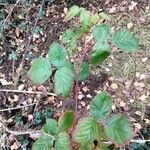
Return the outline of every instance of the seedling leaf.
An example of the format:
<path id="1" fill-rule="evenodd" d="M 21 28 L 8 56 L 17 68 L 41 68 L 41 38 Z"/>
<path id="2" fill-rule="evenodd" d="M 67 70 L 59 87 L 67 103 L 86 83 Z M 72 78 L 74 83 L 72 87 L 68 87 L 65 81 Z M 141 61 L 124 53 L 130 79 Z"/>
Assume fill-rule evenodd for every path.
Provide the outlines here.
<path id="1" fill-rule="evenodd" d="M 99 19 L 100 19 L 98 14 L 97 13 L 93 15 L 91 19 L 91 22 L 94 24 L 98 23 Z"/>
<path id="2" fill-rule="evenodd" d="M 48 150 L 52 149 L 53 144 L 54 140 L 51 136 L 47 135 L 43 135 L 37 140 L 36 141 L 33 145 L 32 150 Z"/>
<path id="3" fill-rule="evenodd" d="M 88 31 L 89 28 L 91 24 L 90 18 L 91 20 L 90 12 L 86 10 L 83 8 L 81 11 L 80 17 L 80 21 L 83 25 L 83 29 L 86 31 Z"/>
<path id="4" fill-rule="evenodd" d="M 81 70 L 79 74 L 79 78 L 80 82 L 81 80 L 85 80 L 89 75 L 90 73 L 89 68 L 89 64 L 87 62 L 83 62 L 81 66 Z"/>
<path id="5" fill-rule="evenodd" d="M 37 58 L 34 60 L 32 65 L 31 66 L 30 70 L 28 71 L 28 75 L 31 80 L 34 84 L 41 84 L 45 82 L 47 80 L 48 80 L 52 73 L 50 61 L 49 63 L 48 59 L 42 57 L 38 57 L 40 58 Z"/>
<path id="6" fill-rule="evenodd" d="M 127 116 L 120 114 L 116 114 L 118 115 L 115 115 L 108 119 L 105 125 L 105 130 L 108 137 L 109 138 L 117 145 L 120 146 L 118 145 L 123 145 L 129 141 L 133 136 L 134 134 L 130 125 L 128 121 L 128 120 Z"/>
<path id="7" fill-rule="evenodd" d="M 92 53 L 91 63 L 95 66 L 102 64 L 103 61 L 109 56 L 111 52 L 111 48 L 110 47 L 107 43 L 97 42 L 94 47 L 94 49 Z"/>
<path id="8" fill-rule="evenodd" d="M 71 142 L 69 134 L 65 132 L 61 132 L 60 134 L 59 132 L 57 139 L 56 138 L 55 149 L 58 150 L 72 150 Z"/>
<path id="9" fill-rule="evenodd" d="M 111 20 L 111 17 L 105 13 L 104 12 L 100 12 L 102 13 L 99 13 L 100 17 L 103 19 L 107 20 Z"/>
<path id="10" fill-rule="evenodd" d="M 110 30 L 110 26 L 106 24 L 101 24 L 103 25 L 96 25 L 93 30 L 93 35 L 96 41 L 106 42 L 109 38 L 111 33 Z"/>
<path id="11" fill-rule="evenodd" d="M 67 53 L 64 47 L 57 43 L 53 43 L 52 45 L 51 43 L 50 49 L 48 55 L 51 62 L 54 66 L 59 67 L 63 67 L 61 66 L 65 63 L 66 59 Z"/>
<path id="12" fill-rule="evenodd" d="M 69 21 L 70 20 L 79 14 L 80 10 L 81 9 L 77 6 L 75 5 L 71 7 L 68 12 L 65 18 L 65 20 Z"/>
<path id="13" fill-rule="evenodd" d="M 69 29 L 68 29 L 63 33 L 62 38 L 62 42 L 65 43 L 69 42 L 74 36 L 75 34 L 73 30 Z"/>
<path id="14" fill-rule="evenodd" d="M 105 118 L 107 114 L 109 114 L 111 110 L 112 105 L 112 101 L 110 96 L 105 92 L 103 92 L 99 94 L 94 97 L 92 101 L 90 107 L 91 105 L 90 113 L 92 117 L 93 117 L 98 121 Z"/>
<path id="15" fill-rule="evenodd" d="M 75 132 L 73 136 L 74 136 L 74 140 L 82 145 L 90 144 L 95 140 L 98 138 L 99 128 L 98 124 L 94 118 L 90 117 L 86 117 L 79 121 L 76 127 Z"/>
<path id="16" fill-rule="evenodd" d="M 138 49 L 138 41 L 134 35 L 129 31 L 126 29 L 121 29 L 117 31 L 113 36 L 112 40 L 115 45 L 116 46 L 124 51 L 129 53 L 134 51 L 134 50 Z"/>
<path id="17" fill-rule="evenodd" d="M 60 133 L 61 132 L 68 131 L 71 127 L 73 123 L 74 115 L 73 111 L 68 111 L 66 112 L 62 115 L 60 117 L 58 123 Z"/>
<path id="18" fill-rule="evenodd" d="M 68 95 L 70 94 L 73 82 L 73 75 L 72 70 L 68 69 L 70 68 L 63 67 L 59 69 L 58 69 L 55 74 L 54 79 L 55 86 L 55 90 L 58 95 L 62 95 L 64 97 L 70 96 Z"/>
<path id="19" fill-rule="evenodd" d="M 43 128 L 44 132 L 52 135 L 55 136 L 58 134 L 58 130 L 57 121 L 53 119 L 46 119 L 46 123 L 43 127 L 42 130 Z"/>

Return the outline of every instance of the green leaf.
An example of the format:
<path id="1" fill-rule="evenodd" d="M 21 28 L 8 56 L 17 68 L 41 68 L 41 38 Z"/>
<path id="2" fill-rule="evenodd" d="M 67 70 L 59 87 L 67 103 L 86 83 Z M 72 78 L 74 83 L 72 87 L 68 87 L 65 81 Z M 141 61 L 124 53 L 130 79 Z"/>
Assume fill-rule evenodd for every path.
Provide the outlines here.
<path id="1" fill-rule="evenodd" d="M 44 133 L 50 134 L 54 136 L 56 136 L 58 134 L 58 130 L 57 121 L 53 119 L 48 119 L 47 117 L 46 122 L 46 124 L 44 125 L 42 129 L 46 132 Z"/>
<path id="2" fill-rule="evenodd" d="M 48 80 L 52 73 L 50 61 L 49 63 L 48 59 L 42 57 L 38 57 L 40 58 L 37 58 L 34 60 L 32 65 L 31 66 L 30 70 L 28 71 L 28 75 L 31 80 L 34 84 L 41 84 L 45 82 L 47 80 Z"/>
<path id="3" fill-rule="evenodd" d="M 94 24 L 98 23 L 99 19 L 100 19 L 98 14 L 97 13 L 93 15 L 91 19 L 91 22 Z"/>
<path id="4" fill-rule="evenodd" d="M 77 47 L 77 41 L 76 37 L 75 37 L 71 39 L 69 45 L 70 45 L 70 49 L 73 50 L 75 50 Z"/>
<path id="5" fill-rule="evenodd" d="M 134 134 L 128 120 L 127 116 L 120 114 L 116 114 L 118 115 L 115 115 L 108 119 L 105 125 L 105 130 L 108 137 L 109 138 L 117 145 L 120 146 L 118 145 L 123 145 L 128 142 L 132 138 Z"/>
<path id="6" fill-rule="evenodd" d="M 111 31 L 110 30 L 110 26 L 106 24 L 101 24 L 103 25 L 96 25 L 93 30 L 93 35 L 96 41 L 106 42 L 110 37 Z"/>
<path id="7" fill-rule="evenodd" d="M 90 117 L 86 117 L 79 121 L 77 125 L 73 136 L 74 136 L 74 140 L 82 145 L 90 144 L 95 140 L 98 138 L 99 128 L 97 121 L 94 118 Z"/>
<path id="8" fill-rule="evenodd" d="M 83 27 L 85 30 L 86 32 L 87 28 L 88 30 L 91 24 L 90 20 L 91 22 L 91 19 L 90 12 L 86 10 L 83 8 L 81 11 L 80 17 L 80 21 L 83 25 Z"/>
<path id="9" fill-rule="evenodd" d="M 111 20 L 111 17 L 105 13 L 104 12 L 100 12 L 102 13 L 99 13 L 100 17 L 103 19 L 107 20 Z"/>
<path id="10" fill-rule="evenodd" d="M 55 74 L 54 79 L 55 86 L 55 90 L 58 95 L 62 95 L 64 97 L 70 96 L 68 95 L 70 94 L 73 82 L 73 75 L 72 70 L 69 69 L 65 67 L 58 69 Z"/>
<path id="11" fill-rule="evenodd" d="M 54 138 L 48 135 L 43 135 L 37 140 L 36 141 L 33 145 L 32 150 L 51 150 L 53 146 Z"/>
<path id="12" fill-rule="evenodd" d="M 95 146 L 94 143 L 90 143 L 92 144 L 80 145 L 80 149 L 78 150 L 95 150 Z"/>
<path id="13" fill-rule="evenodd" d="M 71 70 L 73 70 L 73 66 L 70 62 L 66 60 L 61 67 L 65 67 Z"/>
<path id="14" fill-rule="evenodd" d="M 58 150 L 72 150 L 71 142 L 70 137 L 68 134 L 69 133 L 64 132 L 60 132 L 62 133 L 59 133 L 57 139 L 56 138 L 55 149 Z"/>
<path id="15" fill-rule="evenodd" d="M 74 115 L 73 111 L 68 111 L 66 112 L 62 115 L 60 117 L 58 122 L 59 130 L 60 132 L 67 131 L 70 129 L 73 124 L 74 116 Z"/>
<path id="16" fill-rule="evenodd" d="M 103 61 L 109 56 L 111 52 L 111 48 L 110 47 L 107 43 L 97 42 L 94 47 L 94 49 L 92 53 L 91 63 L 95 66 L 102 64 Z"/>
<path id="17" fill-rule="evenodd" d="M 63 67 L 61 66 L 65 63 L 66 59 L 67 53 L 64 47 L 57 43 L 53 43 L 52 45 L 51 43 L 50 49 L 48 55 L 50 60 L 54 66 L 59 67 Z"/>
<path id="18" fill-rule="evenodd" d="M 80 10 L 81 9 L 77 6 L 75 5 L 71 7 L 68 12 L 65 18 L 65 20 L 69 21 L 70 20 L 79 14 Z"/>
<path id="19" fill-rule="evenodd" d="M 89 64 L 87 62 L 83 62 L 81 66 L 81 70 L 79 74 L 79 78 L 80 82 L 81 80 L 85 80 L 89 75 L 90 73 L 89 68 Z"/>
<path id="20" fill-rule="evenodd" d="M 75 34 L 73 30 L 69 29 L 68 29 L 63 33 L 62 40 L 63 43 L 67 43 L 69 41 L 73 38 Z"/>
<path id="21" fill-rule="evenodd" d="M 106 117 L 106 115 L 110 113 L 112 105 L 112 101 L 110 96 L 105 92 L 101 92 L 101 93 L 95 96 L 92 101 L 90 107 L 91 105 L 90 113 L 92 117 L 93 117 L 98 121 Z"/>
<path id="22" fill-rule="evenodd" d="M 112 40 L 115 45 L 116 46 L 121 49 L 125 51 L 126 52 L 132 52 L 137 49 L 138 49 L 139 43 L 138 45 L 138 40 L 136 38 L 131 32 L 126 29 L 121 29 L 117 31 L 113 36 Z"/>

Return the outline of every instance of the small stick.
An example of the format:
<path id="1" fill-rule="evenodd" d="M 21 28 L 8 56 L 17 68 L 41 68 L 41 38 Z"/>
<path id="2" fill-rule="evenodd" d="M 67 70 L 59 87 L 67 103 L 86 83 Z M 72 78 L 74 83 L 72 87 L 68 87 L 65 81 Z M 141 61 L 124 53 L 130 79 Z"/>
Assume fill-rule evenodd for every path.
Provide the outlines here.
<path id="1" fill-rule="evenodd" d="M 133 140 L 133 139 L 129 142 L 133 142 L 143 144 L 147 142 L 150 142 L 150 140 Z"/>
<path id="2" fill-rule="evenodd" d="M 26 135 L 36 133 L 41 133 L 41 131 L 40 130 L 34 131 L 36 130 L 22 131 L 13 131 L 8 128 L 1 122 L 0 122 L 2 127 L 6 132 L 16 136 L 19 135 Z"/>
<path id="3" fill-rule="evenodd" d="M 19 106 L 11 108 L 1 109 L 0 112 L 2 112 L 14 110 L 23 108 L 28 107 L 35 105 L 36 105 L 36 103 L 32 103 L 32 104 L 25 105 L 23 106 Z"/>
<path id="4" fill-rule="evenodd" d="M 31 94 L 35 94 L 44 95 L 53 96 L 57 96 L 57 95 L 53 93 L 48 93 L 50 92 L 46 93 L 35 91 L 28 91 L 22 90 L 24 91 L 20 90 L 16 90 L 4 89 L 0 89 L 0 92 L 7 92 L 18 93 Z"/>
<path id="5" fill-rule="evenodd" d="M 17 0 L 17 1 L 9 12 L 9 13 L 4 21 L 2 25 L 2 29 L 5 25 L 5 24 L 13 11 L 15 7 L 16 7 L 20 0 Z"/>

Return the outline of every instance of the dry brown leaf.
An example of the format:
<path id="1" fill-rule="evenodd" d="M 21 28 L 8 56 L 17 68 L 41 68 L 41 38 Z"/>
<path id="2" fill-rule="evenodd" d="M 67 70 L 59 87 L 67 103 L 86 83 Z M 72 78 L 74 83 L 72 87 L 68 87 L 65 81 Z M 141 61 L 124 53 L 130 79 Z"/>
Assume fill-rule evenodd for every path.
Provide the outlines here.
<path id="1" fill-rule="evenodd" d="M 134 10 L 138 3 L 133 1 L 131 1 L 131 5 L 129 5 L 129 9 L 130 11 Z"/>
<path id="2" fill-rule="evenodd" d="M 148 97 L 144 94 L 139 97 L 139 98 L 141 101 L 145 101 L 147 98 Z"/>
<path id="3" fill-rule="evenodd" d="M 135 132 L 139 132 L 142 128 L 141 124 L 137 123 L 133 123 L 133 124 L 135 128 Z"/>
<path id="4" fill-rule="evenodd" d="M 111 14 L 116 12 L 117 8 L 116 10 L 116 7 L 113 7 L 109 9 L 109 13 Z"/>
<path id="5" fill-rule="evenodd" d="M 121 106 L 119 107 L 125 107 L 126 105 L 126 103 L 122 101 L 121 101 L 119 105 Z"/>
<path id="6" fill-rule="evenodd" d="M 130 29 L 133 27 L 133 23 L 131 22 L 127 24 L 127 28 Z"/>
<path id="7" fill-rule="evenodd" d="M 12 146 L 11 144 L 11 150 L 16 150 L 20 147 L 15 141 Z"/>
<path id="8" fill-rule="evenodd" d="M 139 116 L 143 115 L 142 114 L 142 112 L 138 111 L 136 111 L 135 114 Z"/>
<path id="9" fill-rule="evenodd" d="M 18 38 L 20 34 L 20 29 L 17 27 L 16 26 L 15 33 Z"/>
<path id="10" fill-rule="evenodd" d="M 119 86 L 115 83 L 112 83 L 110 87 L 114 90 L 116 90 L 118 87 Z"/>
<path id="11" fill-rule="evenodd" d="M 24 89 L 25 85 L 23 84 L 22 84 L 18 86 L 18 90 L 22 91 Z"/>

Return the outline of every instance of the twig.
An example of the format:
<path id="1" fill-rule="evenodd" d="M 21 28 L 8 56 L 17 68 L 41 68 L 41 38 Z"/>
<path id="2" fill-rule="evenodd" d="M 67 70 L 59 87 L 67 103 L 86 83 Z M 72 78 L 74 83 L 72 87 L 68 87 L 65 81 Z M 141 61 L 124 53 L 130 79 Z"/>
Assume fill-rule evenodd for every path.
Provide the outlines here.
<path id="1" fill-rule="evenodd" d="M 15 7 L 16 7 L 20 0 L 17 0 L 13 7 L 12 8 L 9 12 L 7 16 L 2 25 L 2 29 L 4 27 L 6 22 L 7 22 L 8 19 L 11 15 Z"/>
<path id="2" fill-rule="evenodd" d="M 26 7 L 34 8 L 38 9 L 40 7 L 38 6 L 26 5 L 19 5 L 17 3 L 15 7 L 25 8 Z M 0 6 L 10 6 L 14 7 L 15 4 L 10 4 L 4 3 L 0 3 Z"/>
<path id="3" fill-rule="evenodd" d="M 52 138 L 53 139 L 55 139 L 55 137 L 49 134 L 45 133 L 41 130 L 35 130 L 21 131 L 15 131 L 11 130 L 6 126 L 5 126 L 3 122 L 0 122 L 1 128 L 4 128 L 2 129 L 6 131 L 6 132 L 15 136 L 23 135 L 27 135 L 38 134 L 43 134 L 48 136 Z"/>
<path id="4" fill-rule="evenodd" d="M 22 106 L 13 107 L 11 108 L 1 109 L 0 112 L 2 112 L 14 110 L 23 108 L 28 107 L 35 105 L 37 104 L 35 103 L 31 103 L 33 104 L 30 104 Z"/>
<path id="5" fill-rule="evenodd" d="M 41 5 L 39 9 L 38 16 L 37 15 L 36 21 L 33 27 L 31 35 L 29 36 L 29 40 L 25 49 L 25 50 L 22 60 L 18 69 L 17 75 L 14 81 L 14 87 L 16 88 L 19 81 L 20 75 L 24 65 L 25 57 L 29 49 L 31 41 L 32 41 L 33 33 L 35 30 L 40 17 L 40 13 L 44 4 L 44 0 L 43 0 Z"/>
<path id="6" fill-rule="evenodd" d="M 133 139 L 129 142 L 133 142 L 143 144 L 147 142 L 150 142 L 150 140 L 133 140 Z"/>
<path id="7" fill-rule="evenodd" d="M 47 93 L 40 92 L 36 91 L 28 91 L 22 90 L 24 91 L 18 90 L 14 90 L 4 89 L 0 89 L 0 92 L 7 92 L 18 93 L 31 94 L 36 94 L 43 95 L 54 96 L 58 96 L 56 94 L 47 92 Z"/>
<path id="8" fill-rule="evenodd" d="M 13 131 L 8 128 L 1 122 L 1 125 L 2 127 L 6 132 L 16 136 L 21 135 L 26 135 L 36 133 L 41 133 L 41 130 L 36 130 L 38 131 L 33 130 L 25 131 Z"/>

